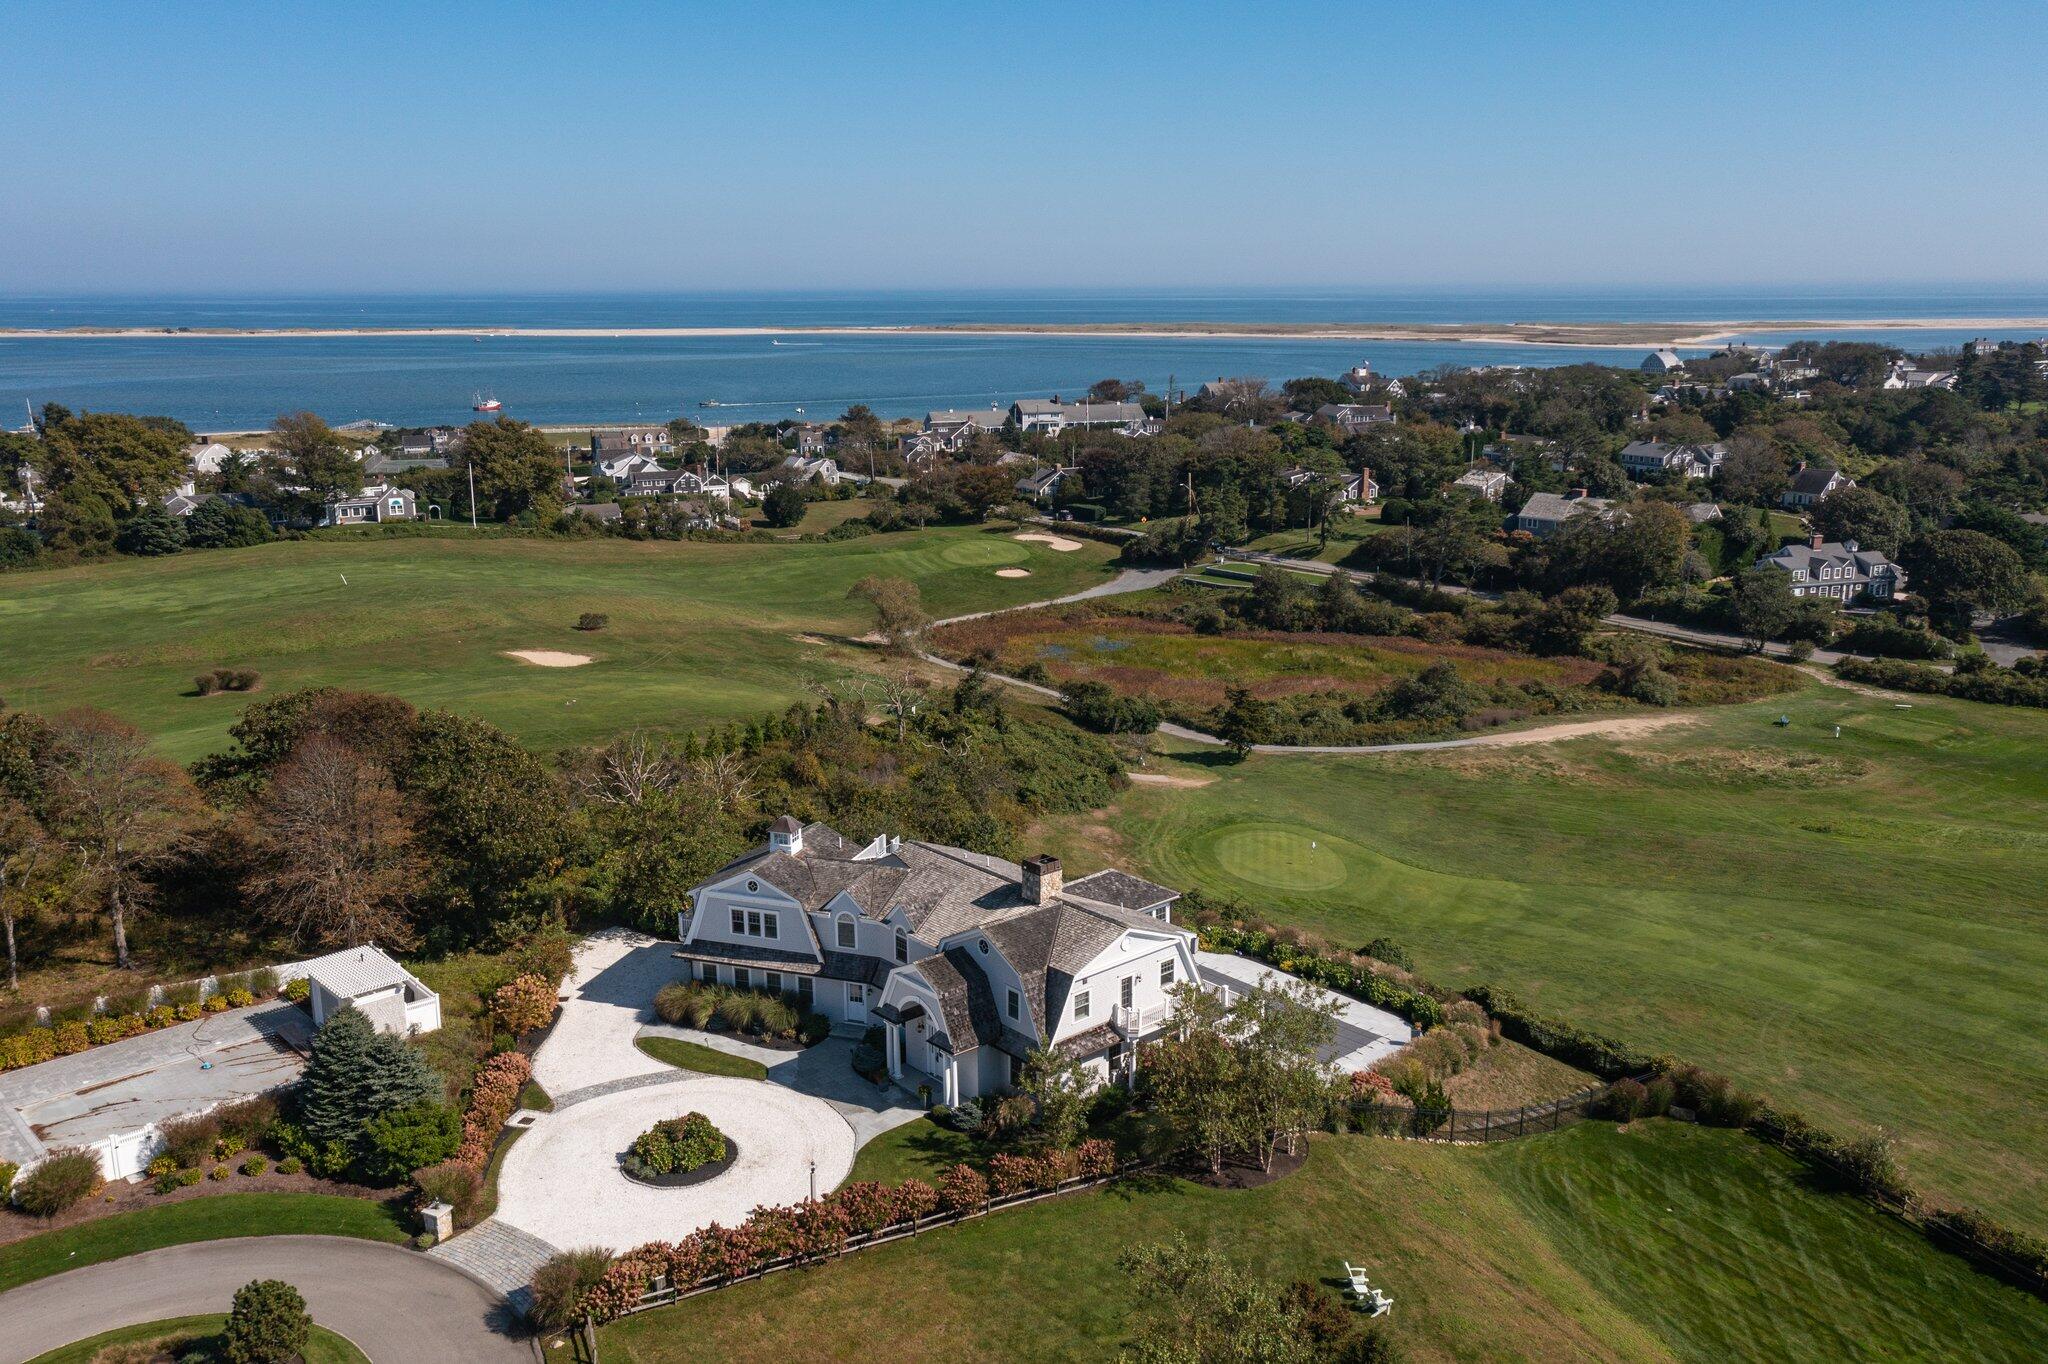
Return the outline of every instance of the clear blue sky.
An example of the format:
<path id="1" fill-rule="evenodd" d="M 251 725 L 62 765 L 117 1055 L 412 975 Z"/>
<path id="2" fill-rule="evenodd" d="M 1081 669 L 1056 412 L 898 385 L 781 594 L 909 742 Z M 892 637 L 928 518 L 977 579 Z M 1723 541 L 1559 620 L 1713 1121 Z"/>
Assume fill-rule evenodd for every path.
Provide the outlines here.
<path id="1" fill-rule="evenodd" d="M 2048 14 L 2038 0 L 1974 3 L 1090 5 L 281 4 L 6 0 L 0 102 L 0 291 L 487 290 L 1301 284 L 1354 286 L 2007 282 L 2048 280 Z"/>

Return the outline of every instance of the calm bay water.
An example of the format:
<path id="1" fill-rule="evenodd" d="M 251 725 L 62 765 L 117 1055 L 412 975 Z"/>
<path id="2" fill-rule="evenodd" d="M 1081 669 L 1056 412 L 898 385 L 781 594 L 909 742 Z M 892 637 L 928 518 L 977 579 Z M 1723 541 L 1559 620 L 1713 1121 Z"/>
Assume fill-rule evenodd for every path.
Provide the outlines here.
<path id="1" fill-rule="evenodd" d="M 335 423 L 367 418 L 405 424 L 467 421 L 477 391 L 498 396 L 508 414 L 543 423 L 692 417 L 706 421 L 830 416 L 859 401 L 887 417 L 1081 390 L 1105 376 L 1192 387 L 1218 375 L 1334 375 L 1362 360 L 1398 376 L 1445 364 L 1635 363 L 1638 350 L 1430 342 L 956 336 L 736 337 L 373 337 L 208 337 L 0 338 L 0 423 L 17 424 L 24 403 L 169 414 L 205 431 L 264 427 L 278 412 L 310 407 Z M 903 325 L 1133 321 L 1417 322 L 1614 321 L 1702 318 L 2048 316 L 2048 289 L 1896 292 L 1759 291 L 1371 293 L 1260 291 L 903 293 L 198 298 L 0 297 L 0 326 L 307 327 L 503 326 L 568 327 Z M 1961 343 L 1968 333 L 1874 332 L 1854 335 L 1924 348 Z"/>

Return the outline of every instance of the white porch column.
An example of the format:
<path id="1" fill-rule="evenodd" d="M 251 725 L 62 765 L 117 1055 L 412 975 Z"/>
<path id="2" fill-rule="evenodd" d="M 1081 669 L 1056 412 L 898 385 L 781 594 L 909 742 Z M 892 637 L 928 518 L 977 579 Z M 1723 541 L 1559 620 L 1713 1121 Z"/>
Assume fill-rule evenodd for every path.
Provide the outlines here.
<path id="1" fill-rule="evenodd" d="M 949 1057 L 946 1063 L 943 1077 L 945 1094 L 944 1099 L 949 1106 L 957 1105 L 959 1101 L 958 1059 Z"/>
<path id="2" fill-rule="evenodd" d="M 892 1079 L 900 1081 L 902 1077 L 904 1041 L 902 1024 L 888 1025 L 885 1034 L 888 1071 Z"/>

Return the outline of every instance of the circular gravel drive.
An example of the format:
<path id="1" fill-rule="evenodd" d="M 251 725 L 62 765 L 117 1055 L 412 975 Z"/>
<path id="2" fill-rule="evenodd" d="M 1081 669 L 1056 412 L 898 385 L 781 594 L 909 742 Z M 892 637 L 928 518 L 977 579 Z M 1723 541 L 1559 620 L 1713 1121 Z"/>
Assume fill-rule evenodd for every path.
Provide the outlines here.
<path id="1" fill-rule="evenodd" d="M 827 1102 L 770 1083 L 730 1077 L 690 1076 L 675 1082 L 632 1088 L 584 1100 L 540 1119 L 508 1152 L 499 1179 L 498 1219 L 564 1248 L 596 1245 L 622 1251 L 653 1240 L 674 1240 L 714 1222 L 735 1226 L 756 1206 L 798 1203 L 811 1193 L 811 1162 L 816 1161 L 816 1187 L 820 1194 L 838 1185 L 850 1172 L 857 1144 L 851 1127 Z M 626 1178 L 618 1162 L 635 1137 L 661 1120 L 701 1111 L 738 1146 L 738 1159 L 727 1173 L 700 1185 L 675 1189 L 652 1188 Z"/>

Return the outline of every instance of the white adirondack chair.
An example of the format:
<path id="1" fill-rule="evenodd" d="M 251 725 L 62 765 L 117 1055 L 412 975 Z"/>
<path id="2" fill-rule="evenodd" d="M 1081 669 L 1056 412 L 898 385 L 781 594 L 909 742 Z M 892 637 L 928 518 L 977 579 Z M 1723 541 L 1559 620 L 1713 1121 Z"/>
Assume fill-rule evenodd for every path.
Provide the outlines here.
<path id="1" fill-rule="evenodd" d="M 1378 1289 L 1368 1289 L 1363 1295 L 1371 1317 L 1377 1318 L 1389 1312 L 1394 1300 Z"/>
<path id="2" fill-rule="evenodd" d="M 1343 1262 L 1350 1290 L 1357 1297 L 1364 1300 L 1371 1291 L 1365 1268 L 1352 1265 L 1348 1260 Z"/>

